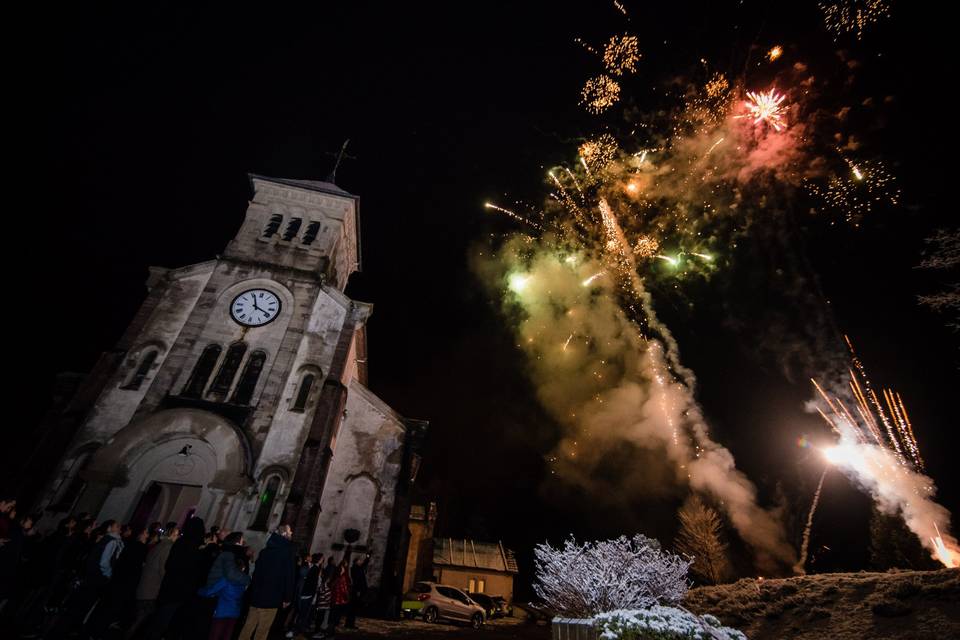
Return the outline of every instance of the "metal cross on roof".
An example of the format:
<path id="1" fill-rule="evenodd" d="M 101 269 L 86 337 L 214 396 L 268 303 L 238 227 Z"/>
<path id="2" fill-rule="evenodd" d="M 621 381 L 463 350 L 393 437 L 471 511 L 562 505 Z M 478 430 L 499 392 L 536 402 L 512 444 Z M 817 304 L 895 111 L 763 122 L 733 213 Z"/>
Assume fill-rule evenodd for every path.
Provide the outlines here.
<path id="1" fill-rule="evenodd" d="M 357 157 L 346 154 L 346 149 L 350 140 L 346 138 L 340 150 L 336 155 L 335 163 L 331 171 L 325 181 L 335 184 L 336 176 L 336 172 L 341 162 L 344 158 L 349 159 L 357 159 Z M 332 155 L 328 151 L 328 155 Z"/>

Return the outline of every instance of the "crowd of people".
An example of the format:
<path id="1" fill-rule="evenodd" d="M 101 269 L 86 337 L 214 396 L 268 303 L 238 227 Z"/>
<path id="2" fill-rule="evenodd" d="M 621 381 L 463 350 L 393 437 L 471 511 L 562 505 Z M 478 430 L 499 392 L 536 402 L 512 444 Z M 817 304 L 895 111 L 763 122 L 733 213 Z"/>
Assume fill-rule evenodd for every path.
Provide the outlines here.
<path id="1" fill-rule="evenodd" d="M 331 639 L 339 627 L 353 628 L 367 589 L 366 571 L 370 556 L 356 556 L 347 549 L 339 559 L 319 553 L 305 556 L 296 552 L 289 525 L 281 525 L 271 533 L 256 558 L 241 532 L 227 532 L 215 527 L 206 528 L 201 518 L 191 517 L 183 523 L 155 523 L 140 529 L 109 520 L 97 523 L 87 514 L 65 517 L 50 535 L 39 535 L 36 515 L 17 515 L 15 499 L 0 499 L 0 625 L 24 638 L 102 640 L 264 640 L 268 637 Z"/>

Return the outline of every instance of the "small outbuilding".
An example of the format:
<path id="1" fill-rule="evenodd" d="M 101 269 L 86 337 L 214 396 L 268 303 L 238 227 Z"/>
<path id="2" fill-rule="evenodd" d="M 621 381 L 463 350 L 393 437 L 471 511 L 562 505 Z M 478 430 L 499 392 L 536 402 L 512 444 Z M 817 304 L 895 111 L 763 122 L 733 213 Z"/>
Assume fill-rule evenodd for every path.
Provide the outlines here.
<path id="1" fill-rule="evenodd" d="M 518 570 L 514 553 L 500 542 L 492 543 L 475 541 L 468 539 L 435 538 L 433 542 L 433 566 L 434 580 L 440 583 L 456 587 L 468 593 L 483 593 L 494 596 L 500 596 L 513 603 L 514 580 Z"/>

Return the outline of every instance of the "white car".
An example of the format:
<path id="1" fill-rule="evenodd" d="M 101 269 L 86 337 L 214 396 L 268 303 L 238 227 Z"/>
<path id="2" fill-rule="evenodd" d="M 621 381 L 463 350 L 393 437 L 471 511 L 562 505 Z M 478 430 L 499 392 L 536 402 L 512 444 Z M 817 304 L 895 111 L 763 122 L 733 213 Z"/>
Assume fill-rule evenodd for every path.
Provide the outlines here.
<path id="1" fill-rule="evenodd" d="M 459 589 L 446 585 L 441 585 L 431 582 L 417 582 L 413 587 L 404 597 L 402 608 L 405 617 L 421 616 L 426 622 L 436 622 L 441 619 L 464 622 L 468 622 L 473 628 L 480 628 L 484 623 L 486 619 L 484 608 L 475 602 Z"/>

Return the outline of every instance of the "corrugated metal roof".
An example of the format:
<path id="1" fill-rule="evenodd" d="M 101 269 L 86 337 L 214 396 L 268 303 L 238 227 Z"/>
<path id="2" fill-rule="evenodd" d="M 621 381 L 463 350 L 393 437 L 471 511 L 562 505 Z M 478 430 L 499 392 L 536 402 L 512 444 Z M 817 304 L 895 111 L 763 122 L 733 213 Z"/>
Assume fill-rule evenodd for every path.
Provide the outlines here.
<path id="1" fill-rule="evenodd" d="M 433 563 L 437 565 L 482 569 L 513 573 L 517 573 L 518 570 L 514 554 L 511 550 L 507 549 L 500 543 L 479 542 L 467 539 L 438 538 L 434 540 L 434 552 Z"/>

